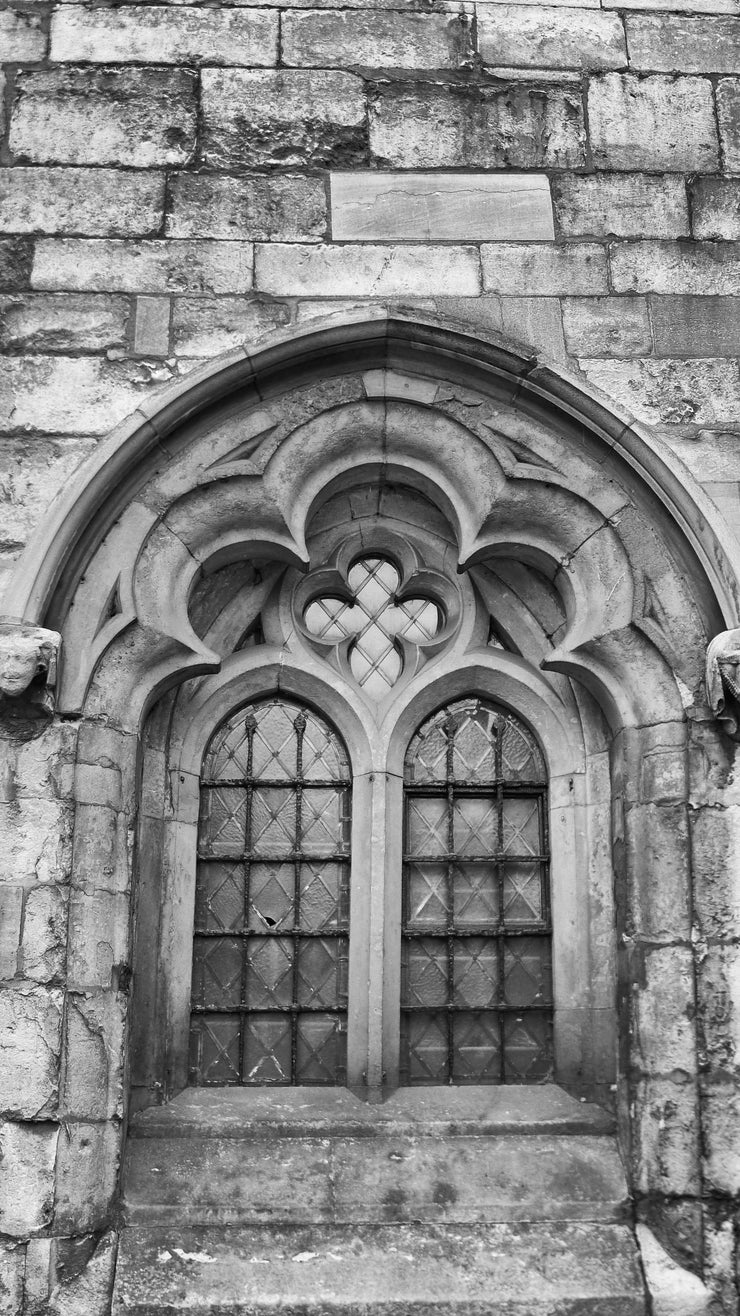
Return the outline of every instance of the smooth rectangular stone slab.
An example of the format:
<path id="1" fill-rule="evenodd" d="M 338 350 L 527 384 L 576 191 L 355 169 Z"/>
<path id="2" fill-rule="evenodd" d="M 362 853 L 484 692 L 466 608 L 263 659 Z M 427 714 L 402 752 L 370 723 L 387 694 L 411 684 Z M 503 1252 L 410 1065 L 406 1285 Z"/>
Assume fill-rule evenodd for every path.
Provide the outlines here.
<path id="1" fill-rule="evenodd" d="M 529 174 L 485 175 L 477 174 L 356 171 L 351 173 L 331 172 L 330 179 L 332 237 L 336 240 L 527 240 L 555 240 L 549 180 L 545 175 Z"/>
<path id="2" fill-rule="evenodd" d="M 445 1221 L 449 1223 L 566 1220 L 618 1221 L 624 1218 L 628 1197 L 626 1180 L 613 1138 L 508 1135 L 503 1137 L 420 1137 L 215 1139 L 211 1138 L 132 1140 L 128 1147 L 125 1196 L 128 1220 L 193 1225 L 220 1221 L 230 1224 L 320 1222 Z"/>
<path id="3" fill-rule="evenodd" d="M 498 1225 L 482 1226 L 326 1226 L 193 1229 L 130 1227 L 122 1231 L 113 1301 L 113 1316 L 162 1316 L 186 1309 L 193 1316 L 258 1316 L 283 1312 L 296 1316 L 331 1312 L 333 1316 L 421 1316 L 458 1314 L 470 1316 L 584 1316 L 645 1316 L 645 1299 L 634 1237 L 626 1226 L 575 1225 Z"/>

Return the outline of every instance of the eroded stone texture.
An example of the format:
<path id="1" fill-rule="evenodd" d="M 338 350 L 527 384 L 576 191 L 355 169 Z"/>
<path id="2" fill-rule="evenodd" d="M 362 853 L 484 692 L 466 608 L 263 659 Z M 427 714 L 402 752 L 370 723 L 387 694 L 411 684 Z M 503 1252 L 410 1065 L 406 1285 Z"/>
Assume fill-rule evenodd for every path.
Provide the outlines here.
<path id="1" fill-rule="evenodd" d="M 0 45 L 3 60 L 9 62 L 37 62 L 45 57 L 47 46 L 47 38 L 44 31 L 40 15 L 21 10 L 5 9 L 0 14 Z"/>
<path id="2" fill-rule="evenodd" d="M 135 408 L 138 399 L 137 386 L 147 382 L 134 368 L 89 357 L 61 357 L 32 356 L 9 359 L 0 393 L 0 433 L 15 434 L 36 430 L 50 435 L 103 433 Z"/>
<path id="3" fill-rule="evenodd" d="M 22 1124 L 0 1121 L 0 1153 L 2 1157 L 3 1173 L 0 1177 L 0 1231 L 10 1236 L 23 1238 L 44 1228 L 51 1223 L 54 1185 L 53 1173 L 59 1136 L 59 1127 L 48 1123 Z"/>
<path id="4" fill-rule="evenodd" d="M 737 72 L 740 56 L 740 23 L 736 18 L 679 16 L 659 15 L 626 18 L 626 26 L 631 68 L 657 71 L 709 73 Z"/>
<path id="5" fill-rule="evenodd" d="M 62 996 L 61 991 L 21 986 L 0 992 L 0 1036 L 2 1040 L 2 1065 L 0 1069 L 0 1112 L 15 1118 L 42 1119 L 55 1111 L 58 1092 L 58 1073 L 61 1042 Z"/>
<path id="6" fill-rule="evenodd" d="M 14 353 L 75 352 L 94 352 L 116 347 L 121 349 L 125 343 L 129 311 L 129 301 L 123 296 L 26 293 L 0 295 L 0 347 Z M 26 453 L 26 457 L 32 460 L 35 455 Z"/>
<path id="7" fill-rule="evenodd" d="M 126 1014 L 126 997 L 120 994 L 102 991 L 89 994 L 74 993 L 69 996 L 65 1024 L 65 1061 L 61 1108 L 64 1118 L 95 1120 L 120 1118 L 123 1106 L 123 1045 Z"/>
<path id="8" fill-rule="evenodd" d="M 51 58 L 55 61 L 90 61 L 99 63 L 212 64 L 271 66 L 277 61 L 278 14 L 274 11 L 256 8 L 175 8 L 162 10 L 152 6 L 138 5 L 111 12 L 78 5 L 64 5 L 51 18 Z"/>
<path id="9" fill-rule="evenodd" d="M 203 126 L 201 149 L 204 161 L 211 167 L 226 169 L 255 166 L 350 165 L 363 161 L 367 151 L 364 86 L 359 78 L 344 72 L 289 70 L 278 72 L 204 69 L 201 95 Z"/>
<path id="10" fill-rule="evenodd" d="M 196 74 L 186 69 L 129 69 L 120 67 L 97 70 L 70 67 L 49 71 L 18 74 L 17 93 L 9 130 L 9 146 L 20 162 L 81 164 L 119 164 L 138 167 L 185 163 L 194 151 L 196 127 Z"/>
<path id="11" fill-rule="evenodd" d="M 237 177 L 226 175 L 198 175 L 176 174 L 171 178 L 166 233 L 171 237 L 238 238 L 281 241 L 319 239 L 326 237 L 327 219 L 325 183 L 319 178 L 296 175 Z"/>
<path id="12" fill-rule="evenodd" d="M 54 1210 L 55 1227 L 62 1234 L 84 1234 L 94 1232 L 109 1216 L 117 1185 L 120 1151 L 121 1129 L 109 1123 L 75 1122 L 66 1123 L 58 1145 Z"/>
<path id="13" fill-rule="evenodd" d="M 598 167 L 625 170 L 711 171 L 717 167 L 719 156 L 712 100 L 712 87 L 708 79 L 658 76 L 642 78 L 614 73 L 592 81 L 589 86 L 588 109 L 594 159 Z"/>
<path id="14" fill-rule="evenodd" d="M 579 91 L 547 85 L 539 86 L 471 87 L 466 84 L 445 86 L 421 83 L 409 88 L 402 84 L 380 85 L 370 108 L 370 148 L 378 163 L 401 169 L 459 167 L 493 168 L 572 168 L 585 164 L 585 131 L 582 102 Z"/>
<path id="15" fill-rule="evenodd" d="M 164 209 L 164 176 L 129 170 L 96 170 L 81 168 L 17 168 L 0 170 L 0 207 L 2 230 L 6 232 L 70 233 L 120 236 L 143 235 L 157 231 L 161 225 Z"/>
<path id="16" fill-rule="evenodd" d="M 282 18 L 282 57 L 287 66 L 419 69 L 455 68 L 470 61 L 472 52 L 466 16 L 453 13 L 436 13 L 412 14 L 392 11 L 384 14 L 349 11 L 342 12 L 318 10 L 314 12 L 287 12 Z"/>
<path id="17" fill-rule="evenodd" d="M 692 224 L 694 236 L 698 239 L 728 239 L 735 240 L 740 238 L 740 180 L 704 177 L 695 179 L 691 189 L 693 220 Z"/>
<path id="18" fill-rule="evenodd" d="M 284 303 L 246 298 L 223 297 L 215 299 L 178 297 L 173 307 L 173 350 L 176 355 L 187 357 L 211 356 L 238 346 L 252 344 L 262 335 L 287 324 L 290 316 L 289 308 Z"/>
<path id="19" fill-rule="evenodd" d="M 234 242 L 225 247 L 212 241 L 184 241 L 172 240 L 135 243 L 89 239 L 44 239 L 37 242 L 32 278 L 33 288 L 102 291 L 108 290 L 150 293 L 219 293 L 249 291 L 252 283 L 252 247 L 250 243 Z"/>
<path id="20" fill-rule="evenodd" d="M 620 396 L 625 404 L 639 418 L 653 424 L 713 424 L 733 421 L 740 403 L 740 380 L 732 362 L 711 359 L 691 361 L 653 360 L 646 358 L 631 362 L 580 360 L 581 367 L 589 379 L 607 394 Z"/>
<path id="21" fill-rule="evenodd" d="M 618 174 L 614 175 L 562 175 L 553 179 L 553 196 L 556 218 L 562 233 L 567 236 L 618 237 L 679 237 L 689 235 L 689 222 L 685 183 L 681 178 Z"/>
<path id="22" fill-rule="evenodd" d="M 725 168 L 734 172 L 740 168 L 740 78 L 726 78 L 718 80 L 717 89 L 717 108 L 721 143 Z"/>
<path id="23" fill-rule="evenodd" d="M 470 246 L 417 247 L 408 245 L 384 246 L 348 246 L 258 245 L 256 249 L 255 286 L 259 292 L 280 295 L 299 292 L 305 295 L 317 295 L 329 288 L 337 295 L 396 296 L 428 294 L 432 292 L 476 296 L 480 290 L 479 258 L 476 249 Z"/>
<path id="24" fill-rule="evenodd" d="M 627 61 L 623 28 L 616 15 L 576 8 L 529 7 L 506 5 L 482 5 L 478 17 L 479 52 L 485 65 L 503 67 L 586 68 L 593 70 L 624 67 Z"/>
<path id="25" fill-rule="evenodd" d="M 21 1316 L 24 1293 L 26 1250 L 22 1245 L 2 1243 L 0 1247 L 0 1309 L 8 1316 Z"/>
<path id="26" fill-rule="evenodd" d="M 51 885 L 34 887 L 27 891 L 25 899 L 22 941 L 20 947 L 20 972 L 26 977 L 40 983 L 46 983 L 58 979 L 63 971 L 65 962 L 67 927 L 66 918 L 67 894 L 64 889 Z"/>
<path id="27" fill-rule="evenodd" d="M 563 300 L 563 324 L 568 351 L 575 356 L 633 357 L 649 354 L 653 346 L 647 299 L 638 297 L 631 298 L 610 296 L 594 298 L 568 298 Z"/>
<path id="28" fill-rule="evenodd" d="M 481 246 L 484 290 L 505 294 L 524 295 L 529 288 L 536 287 L 541 295 L 578 295 L 606 293 L 607 289 L 606 259 L 604 248 L 596 244 L 573 244 L 561 247 L 530 243 L 502 243 Z"/>

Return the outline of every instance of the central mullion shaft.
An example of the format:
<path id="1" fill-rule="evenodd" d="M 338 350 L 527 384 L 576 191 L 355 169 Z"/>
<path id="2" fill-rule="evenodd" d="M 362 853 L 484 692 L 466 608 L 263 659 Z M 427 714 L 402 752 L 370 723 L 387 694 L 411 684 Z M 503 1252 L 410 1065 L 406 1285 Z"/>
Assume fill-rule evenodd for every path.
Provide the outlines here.
<path id="1" fill-rule="evenodd" d="M 454 941 L 454 866 L 453 862 L 454 850 L 454 810 L 455 802 L 454 779 L 454 730 L 452 719 L 448 716 L 445 721 L 445 731 L 447 739 L 446 755 L 447 809 L 446 915 L 447 936 L 446 941 L 448 990 L 447 995 L 446 1025 L 447 1045 L 447 1082 L 452 1085 L 454 1077 L 454 1017 L 450 1005 L 454 1004 L 454 982 L 455 964 Z"/>
<path id="2" fill-rule="evenodd" d="M 303 743 L 307 720 L 304 713 L 299 713 L 295 719 L 294 726 L 296 733 L 296 777 L 294 881 L 293 922 L 292 992 L 291 1031 L 291 1081 L 297 1083 L 298 1022 L 299 954 L 300 946 L 299 933 L 301 925 L 301 862 L 299 856 L 302 852 L 303 830 Z"/>
<path id="3" fill-rule="evenodd" d="M 253 786 L 249 785 L 246 790 L 245 827 L 245 852 L 243 898 L 243 923 L 245 934 L 249 926 L 249 910 L 251 894 L 251 856 L 252 844 Z M 248 970 L 250 939 L 245 935 L 242 946 L 241 999 L 242 1012 L 248 1009 Z M 245 720 L 245 727 L 247 738 L 247 778 L 251 783 L 253 772 L 254 735 L 257 724 L 254 715 L 248 714 Z M 246 1018 L 243 1012 L 239 1034 L 239 1078 L 243 1082 L 244 1072 L 244 1057 L 246 1026 Z"/>

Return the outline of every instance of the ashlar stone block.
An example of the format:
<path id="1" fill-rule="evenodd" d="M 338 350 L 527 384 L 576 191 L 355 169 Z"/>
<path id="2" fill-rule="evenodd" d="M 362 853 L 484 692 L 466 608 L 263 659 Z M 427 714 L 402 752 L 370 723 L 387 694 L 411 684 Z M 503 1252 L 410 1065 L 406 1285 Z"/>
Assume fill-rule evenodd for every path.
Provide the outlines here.
<path id="1" fill-rule="evenodd" d="M 740 297 L 679 296 L 650 297 L 650 309 L 653 328 L 656 356 L 712 357 L 736 357 L 740 355 Z"/>
<path id="2" fill-rule="evenodd" d="M 740 171 L 740 77 L 720 79 L 717 84 L 716 94 L 717 102 L 717 111 L 724 164 L 725 170 L 735 172 Z"/>
<path id="3" fill-rule="evenodd" d="M 124 347 L 129 311 L 129 300 L 122 296 L 26 293 L 0 295 L 0 348 L 13 353 L 80 352 L 94 352 Z"/>
<path id="4" fill-rule="evenodd" d="M 54 1214 L 55 1229 L 60 1233 L 79 1234 L 97 1232 L 109 1218 L 117 1186 L 120 1155 L 120 1128 L 108 1123 L 70 1122 L 65 1127 L 67 1132 L 59 1140 L 56 1165 L 56 1180 Z"/>
<path id="5" fill-rule="evenodd" d="M 317 295 L 330 289 L 337 295 L 388 296 L 447 294 L 477 296 L 481 290 L 478 251 L 470 246 L 353 246 L 258 245 L 256 249 L 255 285 L 259 292 L 281 295 Z"/>
<path id="6" fill-rule="evenodd" d="M 690 424 L 705 425 L 731 423 L 737 415 L 740 404 L 740 381 L 736 365 L 730 361 L 711 359 L 684 360 L 637 358 L 631 362 L 581 359 L 580 364 L 588 379 L 610 397 L 620 400 L 637 418 L 653 424 L 682 425 Z"/>
<path id="7" fill-rule="evenodd" d="M 0 1048 L 2 1052 L 2 1065 L 0 1069 L 0 1111 L 11 1117 L 23 1119 L 42 1119 L 54 1112 L 58 1095 L 62 1013 L 62 993 L 57 989 L 49 991 L 42 988 L 17 987 L 0 992 Z"/>
<path id="8" fill-rule="evenodd" d="M 699 1188 L 698 1102 L 695 1081 L 681 1079 L 677 1081 L 670 1078 L 648 1078 L 637 1081 L 634 1090 L 633 1149 L 633 1186 L 641 1194 L 697 1195 Z"/>
<path id="9" fill-rule="evenodd" d="M 69 233 L 119 236 L 142 235 L 158 232 L 164 214 L 164 176 L 137 171 L 76 168 L 15 167 L 11 169 L 0 169 L 0 222 L 3 231 L 21 233 Z"/>
<path id="10" fill-rule="evenodd" d="M 291 312 L 286 304 L 270 300 L 262 301 L 251 298 L 222 297 L 213 299 L 180 297 L 174 300 L 172 325 L 173 337 L 173 350 L 176 356 L 191 357 L 208 357 L 256 341 L 260 336 L 288 323 Z"/>
<path id="11" fill-rule="evenodd" d="M 707 1190 L 719 1195 L 736 1196 L 740 1190 L 740 1087 L 736 1079 L 729 1075 L 718 1074 L 713 1077 L 704 1078 L 701 1085 L 701 1101 L 705 1183 Z"/>
<path id="12" fill-rule="evenodd" d="M 705 240 L 740 239 L 740 179 L 701 177 L 695 179 L 691 187 L 692 213 L 692 230 L 695 238 Z"/>
<path id="13" fill-rule="evenodd" d="M 195 146 L 197 119 L 196 101 L 197 73 L 187 69 L 113 67 L 104 69 L 70 67 L 17 74 L 16 99 L 9 126 L 9 146 L 19 162 L 105 165 L 110 164 L 141 168 L 188 163 Z"/>
<path id="14" fill-rule="evenodd" d="M 170 199 L 166 224 L 167 237 L 202 237 L 229 239 L 238 238 L 284 241 L 322 239 L 326 236 L 327 214 L 325 185 L 323 179 L 294 174 L 245 176 L 190 174 L 180 173 L 170 178 Z"/>
<path id="15" fill-rule="evenodd" d="M 18 960 L 21 937 L 24 895 L 24 887 L 1 883 L 0 888 L 0 979 L 12 979 L 18 971 Z"/>
<path id="16" fill-rule="evenodd" d="M 8 1316 L 21 1316 L 24 1297 L 25 1279 L 26 1250 L 22 1245 L 2 1243 L 0 1247 L 0 1309 Z"/>
<path id="17" fill-rule="evenodd" d="M 15 237 L 13 238 L 0 238 L 0 291 L 20 290 L 28 288 L 30 283 L 30 274 L 33 257 L 33 242 L 27 237 Z"/>
<path id="18" fill-rule="evenodd" d="M 608 292 L 606 248 L 597 244 L 573 244 L 565 246 L 551 246 L 540 243 L 501 243 L 494 245 L 486 244 L 481 247 L 484 290 L 504 294 L 524 295 L 535 287 L 540 295 L 577 295 L 600 294 Z"/>
<path id="19" fill-rule="evenodd" d="M 171 240 L 134 242 L 88 239 L 40 239 L 37 243 L 32 278 L 33 287 L 39 289 L 81 291 L 123 291 L 150 294 L 177 293 L 199 293 L 212 294 L 247 292 L 252 287 L 252 243 L 232 242 L 227 244 L 206 240 Z"/>
<path id="20" fill-rule="evenodd" d="M 26 892 L 23 924 L 23 936 L 20 948 L 20 972 L 27 978 L 40 983 L 47 983 L 57 979 L 63 971 L 65 959 L 67 924 L 66 920 L 67 902 L 67 893 L 65 889 L 52 885 L 43 885 L 32 888 Z"/>
<path id="21" fill-rule="evenodd" d="M 354 171 L 350 173 L 332 172 L 330 177 L 332 237 L 336 240 L 492 240 L 546 240 L 554 238 L 554 233 L 549 181 L 545 175 L 527 174 L 490 175 L 455 173 L 389 173 Z"/>
<path id="22" fill-rule="evenodd" d="M 694 899 L 697 922 L 703 936 L 713 938 L 730 938 L 736 936 L 740 917 L 740 805 L 719 808 L 711 806 L 692 809 L 690 816 L 695 890 Z"/>
<path id="23" fill-rule="evenodd" d="M 700 17 L 662 13 L 658 15 L 627 16 L 626 28 L 631 68 L 683 73 L 736 73 L 740 64 L 740 20 L 733 17 Z"/>
<path id="24" fill-rule="evenodd" d="M 409 88 L 406 84 L 391 83 L 379 87 L 370 107 L 370 148 L 378 163 L 396 169 L 452 168 L 490 169 L 515 168 L 578 168 L 586 163 L 583 107 L 579 90 L 550 85 L 532 86 L 517 84 L 489 87 L 420 83 Z"/>
<path id="25" fill-rule="evenodd" d="M 169 352 L 169 340 L 171 309 L 171 299 L 167 297 L 151 297 L 143 296 L 136 298 L 134 325 L 134 352 L 138 355 L 166 356 Z"/>
<path id="26" fill-rule="evenodd" d="M 483 5 L 478 13 L 478 40 L 480 56 L 486 66 L 537 68 L 580 68 L 594 70 L 626 67 L 627 59 L 623 27 L 617 15 L 581 8 L 505 5 Z"/>
<path id="27" fill-rule="evenodd" d="M 632 172 L 636 170 L 686 172 L 711 172 L 718 167 L 719 151 L 714 115 L 711 82 L 707 79 L 656 75 L 643 78 L 614 73 L 590 80 L 588 95 L 589 122 L 594 162 L 599 168 Z"/>
<path id="28" fill-rule="evenodd" d="M 57 61 L 90 61 L 95 63 L 218 64 L 272 67 L 277 62 L 278 14 L 275 10 L 252 8 L 161 7 L 145 5 L 133 5 L 116 9 L 96 9 L 81 5 L 63 5 L 51 15 L 51 59 Z"/>
<path id="29" fill-rule="evenodd" d="M 38 62 L 46 56 L 47 38 L 42 23 L 41 15 L 22 10 L 14 10 L 9 8 L 0 12 L 0 48 L 3 62 Z"/>
<path id="30" fill-rule="evenodd" d="M 54 1169 L 59 1133 L 59 1126 L 46 1123 L 24 1124 L 5 1122 L 0 1124 L 0 1154 L 3 1172 L 0 1176 L 0 1231 L 9 1236 L 22 1238 L 38 1232 L 50 1224 L 53 1204 L 54 1184 Z"/>
<path id="31" fill-rule="evenodd" d="M 713 1070 L 728 1075 L 735 1074 L 740 1080 L 740 947 L 735 942 L 723 945 L 711 944 L 703 948 L 697 964 L 697 1005 L 701 1043 L 705 1058 Z"/>
<path id="32" fill-rule="evenodd" d="M 3 837 L 3 846 L 0 850 L 0 880 L 29 885 L 35 882 L 64 882 L 68 880 L 71 860 L 71 840 L 72 822 L 71 811 L 67 805 L 55 799 L 20 798 L 13 803 L 0 803 L 0 833 Z"/>
<path id="33" fill-rule="evenodd" d="M 283 16 L 281 49 L 283 62 L 288 66 L 328 68 L 407 69 L 443 69 L 456 68 L 470 62 L 472 51 L 467 20 L 453 12 L 406 13 L 397 11 L 308 10 L 303 12 L 289 9 Z"/>
<path id="34" fill-rule="evenodd" d="M 660 177 L 627 173 L 597 175 L 561 175 L 553 179 L 553 197 L 556 217 L 561 234 L 570 237 L 681 237 L 689 234 L 689 218 L 685 183 L 682 178 L 668 176 Z"/>
<path id="35" fill-rule="evenodd" d="M 652 338 L 647 299 L 639 297 L 620 297 L 611 295 L 606 297 L 563 299 L 562 308 L 565 339 L 569 352 L 575 356 L 633 357 L 648 354 L 652 351 Z"/>
<path id="36" fill-rule="evenodd" d="M 127 1000 L 124 995 L 109 990 L 89 994 L 69 993 L 65 1018 L 65 1058 L 63 1083 L 60 1106 L 64 1117 L 87 1120 L 103 1120 L 121 1117 L 123 1107 L 123 1050 Z"/>
<path id="37" fill-rule="evenodd" d="M 230 69 L 204 69 L 202 73 L 202 159 L 212 168 L 224 169 L 278 165 L 282 168 L 306 165 L 351 164 L 365 162 L 367 151 L 365 92 L 361 79 L 345 72 L 294 70 L 269 71 Z"/>
<path id="38" fill-rule="evenodd" d="M 676 242 L 645 241 L 628 244 L 615 244 L 610 251 L 610 264 L 614 291 L 682 295 L 693 294 L 703 296 L 717 295 L 732 296 L 740 295 L 740 243 L 728 242 L 683 244 Z"/>
<path id="39" fill-rule="evenodd" d="M 8 359 L 0 390 L 0 432 L 12 434 L 35 432 L 57 435 L 87 433 L 104 433 L 135 409 L 140 395 L 137 389 L 137 378 L 130 367 L 92 357 L 33 356 Z"/>

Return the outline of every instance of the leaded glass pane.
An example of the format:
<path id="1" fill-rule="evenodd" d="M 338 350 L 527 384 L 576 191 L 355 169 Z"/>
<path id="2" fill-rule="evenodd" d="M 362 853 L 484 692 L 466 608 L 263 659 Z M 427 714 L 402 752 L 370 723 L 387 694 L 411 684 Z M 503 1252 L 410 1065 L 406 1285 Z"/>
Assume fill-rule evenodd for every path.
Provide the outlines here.
<path id="1" fill-rule="evenodd" d="M 402 1075 L 408 1083 L 539 1082 L 551 1076 L 551 957 L 547 871 L 544 764 L 533 736 L 514 715 L 475 697 L 455 702 L 428 720 L 412 739 L 405 765 L 406 790 L 402 951 Z"/>
<path id="2" fill-rule="evenodd" d="M 337 1083 L 343 1081 L 347 984 L 349 894 L 349 769 L 345 751 L 333 731 L 314 712 L 276 698 L 244 708 L 216 732 L 204 764 L 196 889 L 193 955 L 191 1081 L 198 1083 Z"/>

